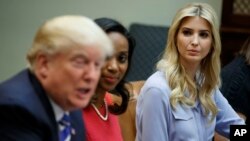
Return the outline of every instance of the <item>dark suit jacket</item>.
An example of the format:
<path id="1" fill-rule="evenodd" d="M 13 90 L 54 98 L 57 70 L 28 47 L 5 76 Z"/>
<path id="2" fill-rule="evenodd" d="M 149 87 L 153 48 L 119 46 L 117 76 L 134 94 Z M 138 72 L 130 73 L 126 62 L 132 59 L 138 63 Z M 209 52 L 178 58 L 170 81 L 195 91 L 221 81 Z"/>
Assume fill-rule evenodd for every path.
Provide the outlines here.
<path id="1" fill-rule="evenodd" d="M 235 59 L 224 67 L 222 70 L 221 75 L 222 81 L 222 85 L 221 89 L 220 89 L 222 93 L 227 99 L 230 104 L 234 109 L 234 110 L 243 114 L 247 117 L 246 122 L 246 124 L 250 124 L 250 108 L 249 104 L 250 100 L 250 82 L 249 84 L 250 78 L 250 65 L 247 65 L 245 61 L 246 59 L 245 57 L 240 55 L 240 56 L 235 57 Z"/>
<path id="2" fill-rule="evenodd" d="M 52 107 L 45 92 L 36 78 L 36 77 L 27 70 L 24 70 L 12 78 L 0 84 L 0 140 L 3 141 L 7 140 L 24 141 L 59 141 L 58 132 L 58 127 Z M 72 124 L 73 129 L 75 129 L 75 133 L 72 137 L 71 141 L 85 141 L 85 131 L 82 119 L 82 115 L 81 110 L 70 113 Z"/>

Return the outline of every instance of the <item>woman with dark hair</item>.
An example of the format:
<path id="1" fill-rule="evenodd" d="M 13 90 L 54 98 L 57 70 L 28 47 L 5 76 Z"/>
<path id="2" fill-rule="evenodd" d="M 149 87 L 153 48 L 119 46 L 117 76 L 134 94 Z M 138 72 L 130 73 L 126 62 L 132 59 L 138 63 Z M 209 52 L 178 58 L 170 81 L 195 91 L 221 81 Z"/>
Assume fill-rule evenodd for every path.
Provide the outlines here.
<path id="1" fill-rule="evenodd" d="M 94 21 L 107 33 L 111 40 L 113 44 L 114 48 L 114 55 L 107 59 L 106 63 L 104 64 L 100 75 L 101 75 L 95 94 L 91 102 L 87 108 L 83 109 L 83 117 L 85 122 L 87 133 L 87 141 L 101 141 L 103 140 L 108 141 L 123 141 L 122 136 L 117 114 L 119 115 L 125 112 L 127 108 L 129 99 L 129 93 L 126 87 L 124 79 L 126 75 L 130 65 L 132 54 L 135 44 L 134 38 L 129 34 L 125 27 L 118 22 L 112 19 L 106 18 L 99 18 Z M 119 102 L 115 102 L 113 97 L 120 99 Z M 111 92 L 115 94 L 108 93 Z"/>

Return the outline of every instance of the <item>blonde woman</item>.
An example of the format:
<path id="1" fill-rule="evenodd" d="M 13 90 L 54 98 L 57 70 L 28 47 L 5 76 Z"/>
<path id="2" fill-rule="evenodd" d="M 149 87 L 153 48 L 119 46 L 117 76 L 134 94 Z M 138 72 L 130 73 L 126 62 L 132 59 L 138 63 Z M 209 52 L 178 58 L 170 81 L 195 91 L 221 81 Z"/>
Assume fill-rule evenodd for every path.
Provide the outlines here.
<path id="1" fill-rule="evenodd" d="M 174 18 L 169 30 L 168 36 L 167 45 L 162 57 L 157 64 L 157 72 L 148 78 L 141 90 L 138 100 L 136 111 L 136 115 L 137 141 L 178 141 L 182 140 L 189 141 L 205 141 L 212 140 L 215 130 L 224 136 L 229 137 L 230 124 L 244 124 L 244 120 L 240 118 L 228 103 L 221 93 L 218 88 L 220 84 L 220 59 L 221 45 L 216 14 L 210 5 L 203 3 L 192 3 L 179 10 Z"/>

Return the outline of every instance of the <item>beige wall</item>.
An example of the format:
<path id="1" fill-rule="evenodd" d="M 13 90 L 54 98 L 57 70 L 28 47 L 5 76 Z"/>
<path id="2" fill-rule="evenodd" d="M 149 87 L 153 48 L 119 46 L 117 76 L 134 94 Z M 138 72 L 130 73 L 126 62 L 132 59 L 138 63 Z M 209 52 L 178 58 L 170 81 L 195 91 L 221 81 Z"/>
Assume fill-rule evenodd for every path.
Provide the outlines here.
<path id="1" fill-rule="evenodd" d="M 172 19 L 176 11 L 185 4 L 191 2 L 206 2 L 212 5 L 218 14 L 220 19 L 221 13 L 222 0 L 38 0 L 0 0 L 0 45 L 0 82 L 4 80 L 26 67 L 25 55 L 31 44 L 32 40 L 37 28 L 47 19 L 60 15 L 67 14 L 79 14 L 87 16 L 91 18 L 96 18 L 104 16 L 114 18 L 118 20 L 128 27 L 133 22 L 157 25 L 162 25 L 166 26 L 170 25 Z"/>

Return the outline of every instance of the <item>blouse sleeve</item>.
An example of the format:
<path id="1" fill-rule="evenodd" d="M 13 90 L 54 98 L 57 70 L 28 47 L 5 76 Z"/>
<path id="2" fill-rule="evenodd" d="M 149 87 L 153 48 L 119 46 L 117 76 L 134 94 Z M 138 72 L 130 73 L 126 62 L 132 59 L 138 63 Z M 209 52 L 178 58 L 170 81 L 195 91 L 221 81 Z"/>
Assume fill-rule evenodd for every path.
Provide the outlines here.
<path id="1" fill-rule="evenodd" d="M 166 116 L 169 111 L 167 109 L 168 98 L 167 97 L 160 89 L 154 88 L 149 88 L 143 95 L 143 97 L 139 96 L 136 112 L 137 112 L 137 120 L 136 118 L 137 126 L 137 137 L 138 141 L 169 141 L 168 135 L 167 120 L 166 122 L 167 117 Z"/>
<path id="2" fill-rule="evenodd" d="M 244 120 L 237 115 L 239 114 L 236 113 L 228 102 L 218 89 L 217 89 L 214 96 L 215 97 L 215 101 L 217 106 L 219 110 L 217 115 L 216 118 L 216 125 L 215 130 L 222 135 L 228 138 L 229 138 L 230 129 L 230 125 L 240 125 L 245 124 Z"/>

